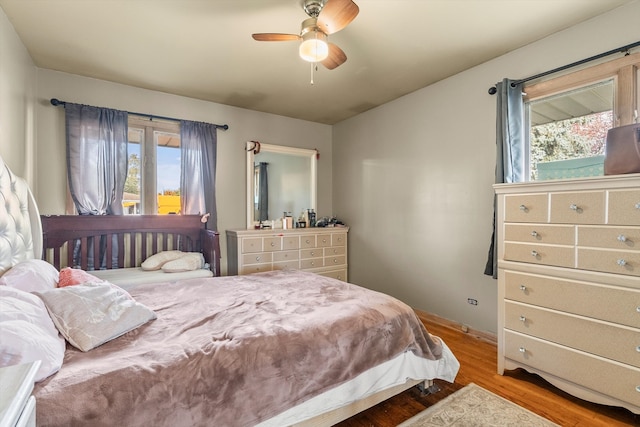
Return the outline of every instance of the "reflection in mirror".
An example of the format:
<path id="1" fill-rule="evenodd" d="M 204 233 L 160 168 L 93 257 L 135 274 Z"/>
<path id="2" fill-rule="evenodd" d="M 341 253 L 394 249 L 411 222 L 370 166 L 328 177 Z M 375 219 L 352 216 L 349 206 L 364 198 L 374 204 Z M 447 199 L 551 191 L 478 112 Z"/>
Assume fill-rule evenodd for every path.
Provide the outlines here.
<path id="1" fill-rule="evenodd" d="M 315 150 L 304 149 L 265 144 L 260 144 L 260 153 L 253 153 L 257 145 L 253 142 L 247 142 L 247 228 L 253 228 L 262 221 L 276 220 L 282 217 L 284 212 L 290 212 L 295 219 L 306 209 L 316 209 L 316 173 L 317 163 Z"/>

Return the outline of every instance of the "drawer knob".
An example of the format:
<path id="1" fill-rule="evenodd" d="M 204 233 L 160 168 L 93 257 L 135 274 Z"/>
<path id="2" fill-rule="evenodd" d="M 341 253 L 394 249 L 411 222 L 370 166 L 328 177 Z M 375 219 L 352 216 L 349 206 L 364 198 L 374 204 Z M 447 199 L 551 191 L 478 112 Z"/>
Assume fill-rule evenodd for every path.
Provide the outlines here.
<path id="1" fill-rule="evenodd" d="M 524 323 L 527 320 L 525 316 L 521 316 L 520 315 L 519 320 Z"/>
<path id="2" fill-rule="evenodd" d="M 271 242 L 271 247 L 274 247 L 275 245 L 275 243 L 273 242 Z"/>
<path id="3" fill-rule="evenodd" d="M 256 261 L 260 261 L 261 259 L 260 255 L 259 257 L 258 255 L 256 258 Z"/>
<path id="4" fill-rule="evenodd" d="M 526 348 L 522 347 L 520 347 L 519 350 L 519 352 L 524 353 L 522 354 L 526 353 Z"/>
<path id="5" fill-rule="evenodd" d="M 323 239 L 323 243 L 326 243 L 326 239 Z"/>
<path id="6" fill-rule="evenodd" d="M 310 254 L 312 255 L 310 256 L 313 256 L 315 255 L 315 252 L 313 251 L 312 250 Z"/>
<path id="7" fill-rule="evenodd" d="M 539 255 L 540 254 L 536 251 L 535 250 L 531 251 L 531 256 L 535 257 L 536 259 Z"/>
<path id="8" fill-rule="evenodd" d="M 311 261 L 311 264 L 312 266 L 316 264 L 315 263 L 314 261 Z"/>
<path id="9" fill-rule="evenodd" d="M 535 230 L 531 232 L 531 236 L 534 237 L 538 237 L 538 235 L 537 230 L 536 232 Z"/>
<path id="10" fill-rule="evenodd" d="M 308 239 L 304 241 L 307 243 L 305 244 L 309 244 L 310 242 L 310 240 Z"/>
<path id="11" fill-rule="evenodd" d="M 622 259 L 618 259 L 616 262 L 619 266 L 623 267 L 627 264 L 626 260 Z"/>
<path id="12" fill-rule="evenodd" d="M 640 353 L 640 345 L 636 347 L 636 351 Z"/>
<path id="13" fill-rule="evenodd" d="M 338 262 L 338 260 L 336 259 L 334 259 L 334 263 L 337 264 Z"/>
<path id="14" fill-rule="evenodd" d="M 524 285 L 520 285 L 519 289 L 523 292 L 526 292 L 527 291 L 527 287 Z"/>
<path id="15" fill-rule="evenodd" d="M 622 235 L 619 235 L 617 238 L 618 241 L 622 242 L 626 242 L 627 240 L 626 236 Z"/>
<path id="16" fill-rule="evenodd" d="M 528 210 L 528 208 L 523 204 L 519 206 L 519 209 L 524 212 L 527 212 Z"/>
<path id="17" fill-rule="evenodd" d="M 577 212 L 581 211 L 581 208 L 575 204 L 570 204 L 569 208 L 572 210 Z"/>
<path id="18" fill-rule="evenodd" d="M 636 203 L 635 206 L 636 209 L 640 209 L 640 203 Z"/>

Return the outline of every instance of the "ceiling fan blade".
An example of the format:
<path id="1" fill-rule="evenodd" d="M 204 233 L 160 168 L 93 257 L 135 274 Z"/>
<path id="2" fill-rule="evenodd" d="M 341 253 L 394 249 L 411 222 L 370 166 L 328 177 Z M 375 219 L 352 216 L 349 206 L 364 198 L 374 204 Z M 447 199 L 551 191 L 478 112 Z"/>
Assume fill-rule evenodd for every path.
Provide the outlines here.
<path id="1" fill-rule="evenodd" d="M 329 53 L 327 58 L 321 61 L 322 65 L 326 67 L 327 69 L 331 70 L 339 66 L 344 63 L 347 59 L 347 57 L 343 50 L 333 43 L 329 43 Z"/>
<path id="2" fill-rule="evenodd" d="M 256 33 L 252 35 L 253 39 L 259 41 L 296 41 L 300 39 L 300 36 L 295 34 L 271 33 Z"/>
<path id="3" fill-rule="evenodd" d="M 317 19 L 318 27 L 327 34 L 331 34 L 341 30 L 349 24 L 359 14 L 359 7 L 351 0 L 328 0 L 326 4 L 323 7 Z"/>

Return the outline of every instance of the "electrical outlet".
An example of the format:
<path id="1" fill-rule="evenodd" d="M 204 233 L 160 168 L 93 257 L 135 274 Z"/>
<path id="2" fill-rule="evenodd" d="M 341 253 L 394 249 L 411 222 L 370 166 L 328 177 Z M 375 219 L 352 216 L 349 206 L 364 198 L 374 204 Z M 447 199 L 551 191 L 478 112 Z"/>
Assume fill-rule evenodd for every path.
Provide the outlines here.
<path id="1" fill-rule="evenodd" d="M 478 306 L 478 302 L 477 300 L 472 298 L 468 298 L 467 300 L 469 304 Z"/>

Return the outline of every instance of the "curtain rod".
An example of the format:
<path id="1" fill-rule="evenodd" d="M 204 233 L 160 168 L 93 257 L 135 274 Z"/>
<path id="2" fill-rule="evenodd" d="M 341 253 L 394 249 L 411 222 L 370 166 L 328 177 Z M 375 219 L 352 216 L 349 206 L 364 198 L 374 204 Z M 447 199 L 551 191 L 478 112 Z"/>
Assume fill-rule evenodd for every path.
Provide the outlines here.
<path id="1" fill-rule="evenodd" d="M 565 70 L 589 62 L 618 53 L 624 53 L 629 54 L 629 50 L 640 45 L 640 41 L 615 49 L 578 61 L 553 69 L 545 72 L 522 79 L 513 81 L 510 86 L 514 87 L 519 84 Z M 495 85 L 488 89 L 489 95 L 493 95 L 498 91 Z"/>
<path id="2" fill-rule="evenodd" d="M 182 119 L 172 118 L 173 117 L 160 116 L 151 114 L 141 113 L 132 112 L 128 111 L 128 114 L 136 115 L 146 117 L 153 119 L 169 120 L 174 121 L 179 121 Z M 55 98 L 50 99 L 50 103 L 55 106 L 65 106 L 67 102 L 65 101 L 61 101 Z M 217 129 L 228 130 L 229 126 L 226 124 L 223 125 L 213 124 Z"/>

